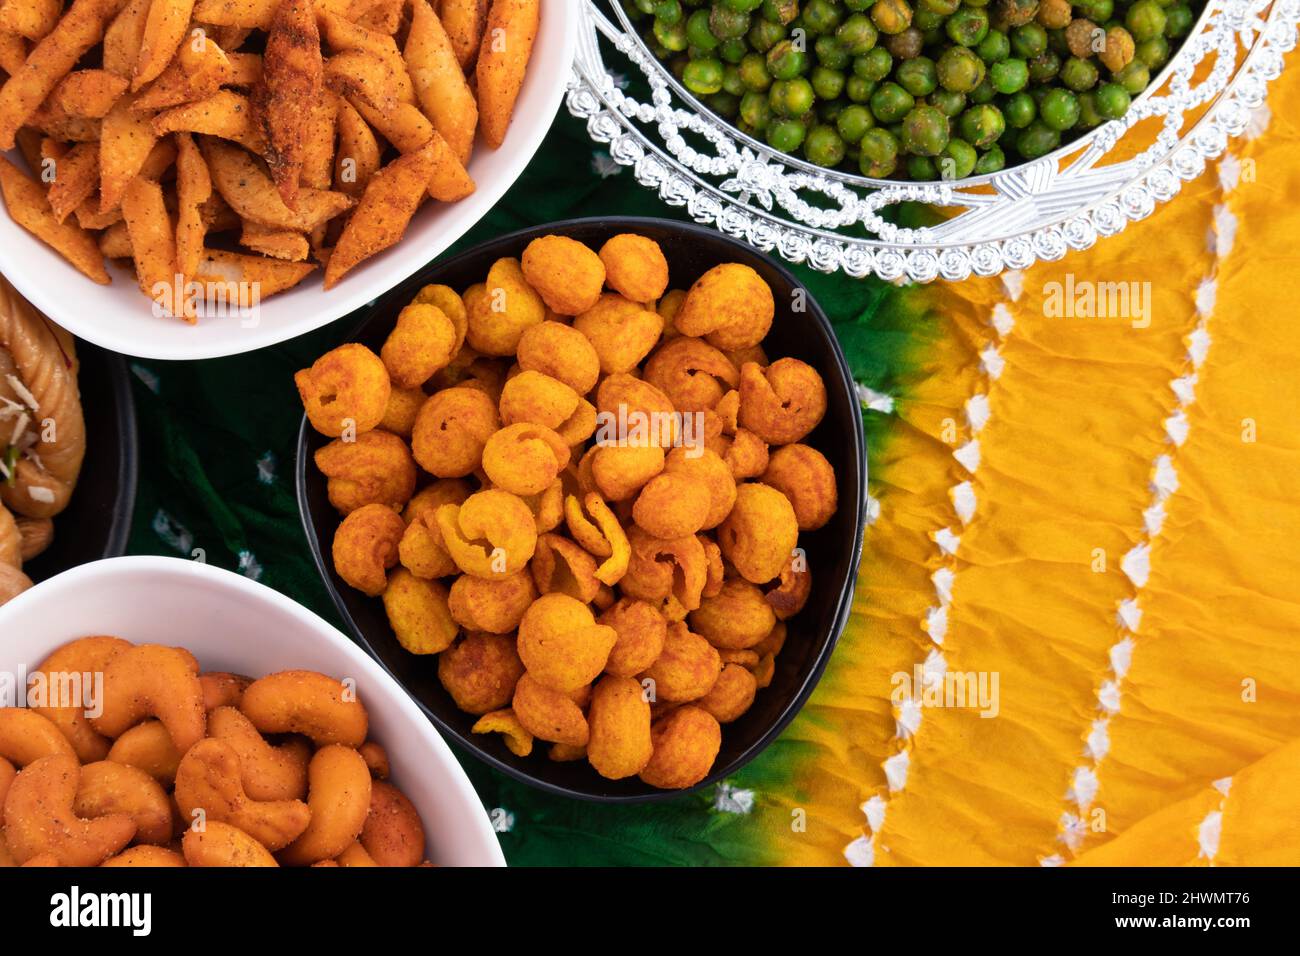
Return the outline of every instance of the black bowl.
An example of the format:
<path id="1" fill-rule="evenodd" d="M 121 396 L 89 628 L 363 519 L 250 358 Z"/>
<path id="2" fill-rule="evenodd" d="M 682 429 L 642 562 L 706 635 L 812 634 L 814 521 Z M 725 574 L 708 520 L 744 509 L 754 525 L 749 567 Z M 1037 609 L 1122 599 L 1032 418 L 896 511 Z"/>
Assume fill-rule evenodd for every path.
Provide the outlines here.
<path id="1" fill-rule="evenodd" d="M 24 564 L 23 570 L 36 583 L 84 563 L 124 555 L 131 528 L 137 481 L 138 443 L 133 399 L 126 363 L 122 357 L 78 339 L 77 352 L 80 364 L 78 379 L 87 434 L 87 450 L 77 486 L 67 508 L 54 519 L 55 535 L 52 545 L 38 557 Z"/>
<path id="2" fill-rule="evenodd" d="M 699 226 L 646 218 L 600 218 L 553 223 L 507 235 L 426 268 L 381 297 L 347 341 L 358 341 L 378 351 L 401 310 L 424 284 L 441 283 L 460 290 L 481 281 L 498 257 L 519 257 L 532 239 L 558 233 L 598 248 L 615 233 L 634 232 L 659 241 L 669 264 L 673 288 L 686 288 L 706 270 L 724 261 L 751 265 L 771 287 L 778 307 L 775 321 L 764 346 L 770 357 L 797 356 L 822 372 L 827 387 L 828 407 L 824 420 L 806 441 L 825 453 L 839 480 L 839 510 L 824 528 L 800 536 L 813 576 L 812 595 L 803 611 L 789 621 L 788 641 L 777 659 L 774 679 L 741 718 L 723 728 L 721 753 L 700 788 L 734 773 L 779 735 L 811 693 L 848 618 L 861 551 L 866 465 L 860 408 L 849 369 L 826 316 L 809 295 L 801 295 L 805 311 L 791 311 L 799 283 L 790 272 L 743 243 Z M 657 790 L 634 778 L 617 781 L 604 780 L 584 761 L 559 763 L 536 751 L 528 758 L 517 758 L 506 749 L 499 735 L 474 735 L 469 731 L 476 718 L 460 711 L 439 681 L 433 659 L 406 653 L 393 635 L 381 601 L 354 590 L 336 575 L 329 554 L 339 517 L 328 501 L 326 482 L 311 457 L 327 440 L 310 427 L 304 416 L 298 444 L 297 489 L 302 520 L 318 566 L 338 608 L 355 638 L 393 675 L 444 733 L 480 759 L 517 779 L 553 793 L 607 803 L 663 800 L 682 792 Z"/>

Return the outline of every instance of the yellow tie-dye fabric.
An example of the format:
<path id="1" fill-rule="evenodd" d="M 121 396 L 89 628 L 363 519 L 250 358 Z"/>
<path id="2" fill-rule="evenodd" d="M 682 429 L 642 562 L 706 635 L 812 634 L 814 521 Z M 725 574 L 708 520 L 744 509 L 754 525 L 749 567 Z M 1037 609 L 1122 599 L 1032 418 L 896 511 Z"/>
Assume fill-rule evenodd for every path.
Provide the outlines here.
<path id="1" fill-rule="evenodd" d="M 893 409 L 899 422 L 872 475 L 880 514 L 869 531 L 854 616 L 830 673 L 790 732 L 809 756 L 773 813 L 806 812 L 806 828 L 774 827 L 784 862 L 891 865 L 1300 864 L 1300 427 L 1300 329 L 1295 318 L 1300 262 L 1300 56 L 1293 54 L 1248 135 L 1155 215 L 1090 250 L 1001 279 L 939 287 L 933 290 L 929 357 Z M 1138 296 L 1121 317 L 1061 317 L 1053 293 L 1118 282 Z M 925 698 L 924 686 L 943 688 L 943 674 L 985 681 L 992 707 Z"/>

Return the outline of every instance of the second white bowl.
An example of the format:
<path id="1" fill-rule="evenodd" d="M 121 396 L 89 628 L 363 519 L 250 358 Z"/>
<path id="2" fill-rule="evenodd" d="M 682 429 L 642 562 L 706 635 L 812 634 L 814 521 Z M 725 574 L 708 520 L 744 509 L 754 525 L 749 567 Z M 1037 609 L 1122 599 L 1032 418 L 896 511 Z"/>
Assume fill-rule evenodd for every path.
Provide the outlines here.
<path id="1" fill-rule="evenodd" d="M 85 564 L 40 584 L 0 608 L 0 670 L 17 676 L 38 665 L 53 649 L 78 637 L 108 633 L 136 643 L 155 643 L 185 647 L 197 657 L 204 670 L 233 672 L 258 677 L 281 670 L 306 669 L 356 681 L 357 693 L 370 715 L 371 736 L 389 752 L 393 782 L 411 799 L 421 816 L 427 836 L 426 856 L 436 864 L 450 866 L 502 866 L 505 860 L 487 814 L 450 748 L 397 683 L 365 653 L 325 621 L 276 591 L 236 574 L 191 561 L 156 557 L 126 557 Z"/>

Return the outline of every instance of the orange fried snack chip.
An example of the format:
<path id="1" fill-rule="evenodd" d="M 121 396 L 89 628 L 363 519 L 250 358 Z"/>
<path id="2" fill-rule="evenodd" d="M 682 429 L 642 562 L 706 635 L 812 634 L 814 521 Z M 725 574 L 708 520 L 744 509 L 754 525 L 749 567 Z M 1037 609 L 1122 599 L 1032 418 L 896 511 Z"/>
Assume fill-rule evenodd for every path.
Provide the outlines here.
<path id="1" fill-rule="evenodd" d="M 449 504 L 438 507 L 436 518 L 446 548 L 457 565 L 463 572 L 482 578 L 493 579 L 505 577 L 523 569 L 532 557 L 537 543 L 536 526 L 531 511 L 517 496 L 501 490 L 492 489 L 474 493 L 460 505 Z"/>
<path id="2" fill-rule="evenodd" d="M 384 417 L 391 390 L 388 374 L 380 358 L 363 345 L 349 343 L 332 350 L 316 360 L 310 368 L 296 373 L 295 380 L 310 423 L 319 432 L 327 437 L 338 438 L 349 432 L 357 436 L 376 427 Z"/>
<path id="3" fill-rule="evenodd" d="M 396 510 L 405 507 L 414 492 L 417 477 L 415 463 L 406 444 L 399 436 L 376 429 L 357 436 L 355 441 L 336 440 L 316 451 L 314 458 L 317 467 L 328 479 L 328 495 L 331 503 L 341 514 L 346 515 L 367 504 L 383 504 Z"/>
<path id="4" fill-rule="evenodd" d="M 569 446 L 551 429 L 541 425 L 524 422 L 507 426 L 492 434 L 485 444 L 482 455 L 483 470 L 494 485 L 517 496 L 540 494 L 553 484 L 570 459 Z"/>
<path id="5" fill-rule="evenodd" d="M 515 686 L 525 671 L 516 651 L 514 635 L 470 633 L 440 654 L 438 660 L 439 680 L 461 710 L 473 714 L 482 715 L 508 706 L 514 695 Z"/>
<path id="6" fill-rule="evenodd" d="M 626 573 L 631 557 L 630 543 L 617 518 L 597 493 L 591 492 L 580 502 L 577 496 L 569 495 L 565 502 L 565 517 L 570 534 L 587 552 L 604 560 L 595 571 L 596 578 L 604 584 L 611 587 L 618 583 Z"/>
<path id="7" fill-rule="evenodd" d="M 495 401 L 485 392 L 479 388 L 455 387 L 438 392 L 427 400 L 417 416 L 412 435 L 412 452 L 420 466 L 437 477 L 463 477 L 480 468 L 484 447 L 499 425 Z"/>
<path id="8" fill-rule="evenodd" d="M 519 627 L 518 650 L 526 669 L 536 680 L 556 691 L 570 693 L 588 685 L 600 674 L 617 639 L 617 635 L 613 628 L 596 623 L 588 605 L 564 594 L 554 593 L 541 596 L 525 613 Z"/>
<path id="9" fill-rule="evenodd" d="M 388 587 L 387 570 L 398 562 L 398 546 L 406 527 L 400 515 L 394 509 L 382 504 L 368 504 L 346 516 L 336 532 L 332 547 L 332 556 L 336 571 L 349 585 L 373 597 L 381 594 Z"/>
<path id="10" fill-rule="evenodd" d="M 718 530 L 718 542 L 724 556 L 745 579 L 756 584 L 763 584 L 778 577 L 796 546 L 798 534 L 798 526 L 793 507 L 783 494 L 767 485 L 748 482 L 738 486 L 736 504 Z"/>
<path id="11" fill-rule="evenodd" d="M 751 361 L 742 366 L 740 380 L 739 424 L 769 444 L 784 445 L 800 441 L 819 424 L 826 411 L 827 401 L 824 383 L 815 369 L 798 359 L 780 358 L 764 369 Z"/>
<path id="12" fill-rule="evenodd" d="M 511 708 L 505 708 L 485 714 L 473 725 L 470 732 L 482 734 L 497 733 L 502 734 L 506 746 L 515 756 L 526 757 L 532 753 L 534 737 L 522 725 Z"/>

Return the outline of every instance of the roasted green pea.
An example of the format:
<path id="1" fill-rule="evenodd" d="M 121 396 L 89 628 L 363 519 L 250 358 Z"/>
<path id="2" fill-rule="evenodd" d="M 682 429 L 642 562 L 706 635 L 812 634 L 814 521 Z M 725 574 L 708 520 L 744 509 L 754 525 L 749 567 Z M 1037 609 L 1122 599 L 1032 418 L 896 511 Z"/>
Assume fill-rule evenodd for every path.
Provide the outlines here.
<path id="1" fill-rule="evenodd" d="M 1097 91 L 1089 90 L 1079 94 L 1078 98 L 1080 113 L 1076 128 L 1083 130 L 1091 129 L 1101 124 L 1104 120 L 1097 108 Z"/>
<path id="2" fill-rule="evenodd" d="M 738 65 L 749 51 L 748 43 L 742 38 L 733 38 L 723 41 L 718 48 L 718 54 L 724 62 L 733 65 Z"/>
<path id="3" fill-rule="evenodd" d="M 986 74 L 982 81 L 975 88 L 967 94 L 971 103 L 976 104 L 984 104 L 993 102 L 997 94 Z"/>
<path id="4" fill-rule="evenodd" d="M 834 32 L 842 20 L 842 9 L 830 0 L 806 0 L 801 9 L 801 15 L 804 25 L 811 34 L 825 34 Z"/>
<path id="5" fill-rule="evenodd" d="M 802 77 L 791 80 L 783 80 L 773 83 L 769 93 L 769 101 L 773 110 L 778 116 L 790 118 L 803 116 L 811 109 L 815 100 L 815 96 L 811 83 Z"/>
<path id="6" fill-rule="evenodd" d="M 863 175 L 876 178 L 885 178 L 896 170 L 899 145 L 895 136 L 888 130 L 876 127 L 865 134 L 859 144 L 860 160 L 860 169 Z"/>
<path id="7" fill-rule="evenodd" d="M 1032 96 L 1025 92 L 1018 92 L 1010 97 L 1003 106 L 1003 113 L 1008 126 L 1018 129 L 1023 129 L 1029 126 L 1037 117 L 1037 105 Z"/>
<path id="8" fill-rule="evenodd" d="M 739 76 L 746 89 L 759 92 L 766 92 L 770 87 L 772 79 L 767 70 L 765 59 L 759 53 L 749 53 L 741 62 L 738 67 Z"/>
<path id="9" fill-rule="evenodd" d="M 1027 84 L 1029 80 L 1029 74 L 1026 62 L 1021 59 L 1008 59 L 991 66 L 989 73 L 990 81 L 997 92 L 1008 95 L 1022 90 Z"/>
<path id="10" fill-rule="evenodd" d="M 761 54 L 765 54 L 777 43 L 786 37 L 786 31 L 784 27 L 766 20 L 759 19 L 754 22 L 746 36 L 752 49 Z"/>
<path id="11" fill-rule="evenodd" d="M 1058 132 L 1070 129 L 1079 119 L 1080 110 L 1077 98 L 1074 94 L 1064 89 L 1054 88 L 1045 94 L 1040 105 L 1041 121 Z"/>
<path id="12" fill-rule="evenodd" d="M 1010 27 L 1020 26 L 1034 20 L 1035 16 L 1039 11 L 1039 0 L 998 0 L 995 8 L 1001 22 Z"/>
<path id="13" fill-rule="evenodd" d="M 981 155 L 975 164 L 974 173 L 978 175 L 987 175 L 1001 170 L 1005 165 L 1005 155 L 1000 146 L 994 145 Z"/>
<path id="14" fill-rule="evenodd" d="M 1036 121 L 1020 132 L 1016 139 L 1016 149 L 1025 159 L 1035 159 L 1045 155 L 1058 147 L 1060 142 L 1060 132 L 1039 121 Z"/>
<path id="15" fill-rule="evenodd" d="M 1114 8 L 1114 0 L 1081 0 L 1074 5 L 1082 15 L 1094 23 L 1103 24 L 1112 19 Z"/>
<path id="16" fill-rule="evenodd" d="M 759 8 L 762 4 L 763 0 L 717 0 L 723 5 L 735 12 L 748 14 Z"/>
<path id="17" fill-rule="evenodd" d="M 1137 0 L 1126 12 L 1124 21 L 1125 25 L 1136 41 L 1140 42 L 1162 35 L 1166 25 L 1166 15 L 1164 10 L 1156 0 Z"/>
<path id="18" fill-rule="evenodd" d="M 963 93 L 969 93 L 979 86 L 985 76 L 985 64 L 969 47 L 956 46 L 946 49 L 940 57 L 936 66 L 938 81 L 945 89 Z"/>
<path id="19" fill-rule="evenodd" d="M 1103 119 L 1119 119 L 1126 113 L 1131 102 L 1131 96 L 1124 86 L 1116 82 L 1110 82 L 1102 85 L 1096 92 L 1096 110 Z"/>
<path id="20" fill-rule="evenodd" d="M 869 109 L 860 105 L 849 105 L 842 110 L 836 120 L 836 127 L 841 137 L 846 143 L 853 144 L 860 142 L 864 135 L 875 125 L 875 121 Z"/>
<path id="21" fill-rule="evenodd" d="M 907 177 L 915 181 L 932 181 L 940 177 L 936 168 L 934 160 L 927 156 L 911 155 L 906 162 Z"/>
<path id="22" fill-rule="evenodd" d="M 799 0 L 763 0 L 761 7 L 761 18 L 768 22 L 774 23 L 783 26 L 788 24 L 798 16 L 799 10 Z"/>
<path id="23" fill-rule="evenodd" d="M 936 64 L 927 57 L 919 56 L 903 62 L 895 72 L 895 80 L 914 97 L 925 96 L 934 90 L 938 84 Z"/>
<path id="24" fill-rule="evenodd" d="M 765 129 L 772 117 L 772 112 L 768 98 L 763 92 L 748 92 L 741 98 L 739 111 L 741 118 L 753 128 L 757 130 Z"/>
<path id="25" fill-rule="evenodd" d="M 947 144 L 949 137 L 949 118 L 933 106 L 925 105 L 918 105 L 908 112 L 903 120 L 902 141 L 904 148 L 910 153 L 925 156 L 937 156 Z"/>
<path id="26" fill-rule="evenodd" d="M 1060 73 L 1061 82 L 1070 89 L 1076 92 L 1080 92 L 1090 89 L 1095 86 L 1099 78 L 1098 68 L 1090 61 L 1071 56 L 1062 66 Z"/>
<path id="27" fill-rule="evenodd" d="M 739 67 L 728 63 L 724 68 L 722 88 L 724 92 L 737 97 L 743 96 L 748 90 L 740 75 Z"/>
<path id="28" fill-rule="evenodd" d="M 958 10 L 961 4 L 961 0 L 921 0 L 920 6 L 929 12 L 935 13 L 945 17 L 949 16 Z"/>
<path id="29" fill-rule="evenodd" d="M 708 21 L 709 28 L 713 34 L 720 41 L 741 37 L 748 31 L 750 24 L 750 17 L 748 13 L 739 12 L 716 2 L 709 12 Z"/>
<path id="30" fill-rule="evenodd" d="M 977 150 L 964 139 L 953 137 L 944 148 L 938 163 L 940 178 L 947 180 L 962 179 L 972 174 L 978 159 Z"/>
<path id="31" fill-rule="evenodd" d="M 826 35 L 817 38 L 814 44 L 814 52 L 818 63 L 823 66 L 838 70 L 847 68 L 851 62 L 851 58 L 845 50 L 839 44 L 835 37 L 830 35 Z"/>
<path id="32" fill-rule="evenodd" d="M 1159 70 L 1169 60 L 1170 50 L 1168 40 L 1161 35 L 1136 44 L 1135 58 L 1145 64 L 1149 70 Z"/>
<path id="33" fill-rule="evenodd" d="M 878 87 L 870 99 L 870 107 L 877 120 L 883 123 L 891 123 L 902 119 L 914 106 L 914 97 L 895 82 L 885 82 Z"/>
<path id="34" fill-rule="evenodd" d="M 828 125 L 816 125 L 808 132 L 804 145 L 804 155 L 810 162 L 823 167 L 832 168 L 838 165 L 845 158 L 845 143 L 835 127 Z"/>
<path id="35" fill-rule="evenodd" d="M 853 69 L 855 74 L 868 80 L 877 81 L 884 79 L 889 73 L 893 65 L 893 59 L 887 50 L 882 47 L 877 47 L 863 55 L 856 57 L 853 62 Z"/>
<path id="36" fill-rule="evenodd" d="M 1028 60 L 1047 51 L 1047 31 L 1039 24 L 1031 22 L 1015 28 L 1010 33 L 1010 41 L 1012 52 L 1017 58 Z"/>
<path id="37" fill-rule="evenodd" d="M 744 96 L 749 90 L 740 74 L 740 66 L 728 64 L 723 69 L 723 91 L 735 96 Z"/>
<path id="38" fill-rule="evenodd" d="M 685 31 L 689 45 L 707 51 L 716 49 L 720 41 L 711 31 L 709 22 L 710 16 L 709 11 L 701 9 L 695 12 L 686 18 Z"/>
<path id="39" fill-rule="evenodd" d="M 683 22 L 679 21 L 674 24 L 666 24 L 656 18 L 652 28 L 655 39 L 666 49 L 672 52 L 679 52 L 686 49 L 689 44 L 688 30 Z"/>
<path id="40" fill-rule="evenodd" d="M 979 148 L 986 148 L 996 142 L 1005 130 L 1006 124 L 1002 111 L 992 104 L 982 104 L 969 107 L 958 119 L 957 127 L 960 137 Z"/>
<path id="41" fill-rule="evenodd" d="M 995 30 L 991 30 L 976 47 L 976 51 L 981 59 L 990 65 L 1006 60 L 1010 55 L 1010 42 L 1006 33 Z"/>
<path id="42" fill-rule="evenodd" d="M 1066 28 L 1049 28 L 1047 32 L 1048 38 L 1048 50 L 1057 54 L 1063 59 L 1071 54 L 1069 39 Z"/>
<path id="43" fill-rule="evenodd" d="M 966 106 L 966 95 L 962 93 L 940 88 L 931 93 L 928 98 L 929 102 L 946 115 L 952 117 L 959 115 Z"/>
<path id="44" fill-rule="evenodd" d="M 909 59 L 920 55 L 924 45 L 924 39 L 922 33 L 915 27 L 909 27 L 901 32 L 885 38 L 884 45 L 895 59 Z"/>
<path id="45" fill-rule="evenodd" d="M 880 32 L 891 35 L 900 33 L 911 25 L 912 17 L 912 7 L 904 0 L 876 0 L 871 9 L 871 20 Z"/>
<path id="46" fill-rule="evenodd" d="M 1186 3 L 1177 3 L 1165 9 L 1166 23 L 1164 31 L 1165 36 L 1171 38 L 1180 38 L 1185 36 L 1190 32 L 1195 20 L 1195 16 L 1190 6 Z"/>
<path id="47" fill-rule="evenodd" d="M 1056 52 L 1049 50 L 1028 60 L 1030 79 L 1037 83 L 1044 83 L 1056 76 L 1060 72 L 1061 60 Z"/>
<path id="48" fill-rule="evenodd" d="M 1135 59 L 1113 76 L 1114 80 L 1122 85 L 1126 91 L 1133 95 L 1141 93 L 1150 83 L 1150 73 L 1146 64 Z"/>
<path id="49" fill-rule="evenodd" d="M 807 130 L 804 124 L 796 119 L 774 119 L 766 128 L 767 143 L 779 152 L 792 153 L 801 146 L 806 136 Z"/>
<path id="50" fill-rule="evenodd" d="M 716 113 L 728 119 L 734 119 L 739 113 L 739 97 L 733 95 L 724 91 L 705 97 L 704 103 Z"/>
<path id="51" fill-rule="evenodd" d="M 946 21 L 945 28 L 948 36 L 955 43 L 968 47 L 977 46 L 987 35 L 989 28 L 988 14 L 985 10 L 967 5 L 962 7 Z"/>
<path id="52" fill-rule="evenodd" d="M 866 103 L 874 92 L 877 85 L 876 81 L 871 80 L 855 75 L 848 78 L 845 89 L 846 96 L 851 102 L 859 104 Z"/>
<path id="53" fill-rule="evenodd" d="M 914 9 L 912 27 L 921 32 L 923 39 L 929 35 L 940 36 L 943 24 L 946 19 L 946 15 L 930 12 L 923 7 L 919 6 Z"/>
<path id="54" fill-rule="evenodd" d="M 683 17 L 683 10 L 679 0 L 658 0 L 654 6 L 653 13 L 656 19 L 668 25 L 676 25 Z"/>
<path id="55" fill-rule="evenodd" d="M 682 80 L 687 89 L 698 95 L 707 95 L 716 93 L 722 89 L 724 74 L 724 69 L 720 60 L 709 58 L 692 60 L 685 69 Z"/>
<path id="56" fill-rule="evenodd" d="M 844 73 L 820 65 L 813 68 L 809 78 L 815 94 L 819 99 L 832 100 L 839 98 L 843 91 L 846 79 Z"/>
<path id="57" fill-rule="evenodd" d="M 766 66 L 771 77 L 776 80 L 791 80 L 807 71 L 808 59 L 806 53 L 796 47 L 792 41 L 787 39 L 776 44 L 766 54 Z"/>
<path id="58" fill-rule="evenodd" d="M 854 13 L 843 22 L 836 31 L 835 39 L 849 56 L 862 55 L 875 47 L 878 41 L 878 30 L 867 15 L 860 13 Z"/>

